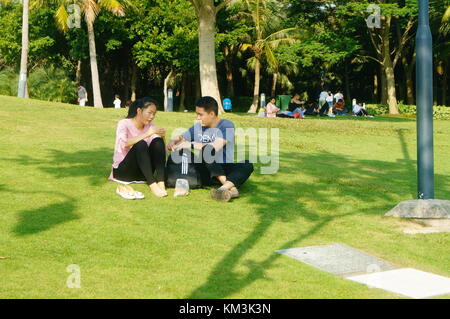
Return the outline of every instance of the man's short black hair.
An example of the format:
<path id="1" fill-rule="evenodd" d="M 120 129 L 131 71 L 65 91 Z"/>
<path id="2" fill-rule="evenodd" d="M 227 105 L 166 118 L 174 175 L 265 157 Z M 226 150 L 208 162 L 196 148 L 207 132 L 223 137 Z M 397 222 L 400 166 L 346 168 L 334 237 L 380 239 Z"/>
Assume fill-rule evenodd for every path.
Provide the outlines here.
<path id="1" fill-rule="evenodd" d="M 205 111 L 209 113 L 209 112 L 213 111 L 217 117 L 218 113 L 218 104 L 216 100 L 213 97 L 207 96 L 204 97 L 202 97 L 197 100 L 195 106 L 198 107 L 204 108 Z"/>

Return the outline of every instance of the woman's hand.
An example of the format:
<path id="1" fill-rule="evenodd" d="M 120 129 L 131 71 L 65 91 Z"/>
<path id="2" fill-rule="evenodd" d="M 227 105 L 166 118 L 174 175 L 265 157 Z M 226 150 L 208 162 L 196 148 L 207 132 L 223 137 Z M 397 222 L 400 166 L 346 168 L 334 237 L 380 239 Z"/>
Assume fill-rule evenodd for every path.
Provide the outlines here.
<path id="1" fill-rule="evenodd" d="M 157 128 L 153 126 L 151 127 L 150 127 L 146 134 L 147 134 L 148 138 L 149 137 L 155 134 L 160 135 L 158 136 L 164 137 L 165 135 L 165 129 L 161 128 Z"/>
<path id="2" fill-rule="evenodd" d="M 160 136 L 162 138 L 166 137 L 165 136 L 165 129 L 161 128 L 159 130 L 158 128 L 156 134 Z"/>

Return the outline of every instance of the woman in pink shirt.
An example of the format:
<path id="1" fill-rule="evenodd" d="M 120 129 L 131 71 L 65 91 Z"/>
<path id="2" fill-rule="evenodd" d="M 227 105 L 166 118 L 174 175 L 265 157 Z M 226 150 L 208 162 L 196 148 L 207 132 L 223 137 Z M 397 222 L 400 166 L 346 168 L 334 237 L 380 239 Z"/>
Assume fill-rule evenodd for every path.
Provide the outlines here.
<path id="1" fill-rule="evenodd" d="M 120 120 L 117 127 L 112 169 L 110 179 L 120 183 L 116 191 L 117 194 L 127 199 L 144 198 L 143 194 L 135 191 L 128 185 L 130 182 L 143 181 L 148 184 L 152 193 L 159 197 L 167 196 L 164 183 L 165 177 L 165 165 L 166 157 L 164 141 L 165 130 L 155 126 L 152 122 L 156 115 L 157 109 L 157 102 L 150 98 L 143 98 L 133 103 L 129 108 L 127 118 Z"/>
<path id="2" fill-rule="evenodd" d="M 278 111 L 279 113 L 280 109 L 275 105 L 276 100 L 275 98 L 271 98 L 269 103 L 266 106 L 266 113 L 268 118 L 275 118 Z"/>

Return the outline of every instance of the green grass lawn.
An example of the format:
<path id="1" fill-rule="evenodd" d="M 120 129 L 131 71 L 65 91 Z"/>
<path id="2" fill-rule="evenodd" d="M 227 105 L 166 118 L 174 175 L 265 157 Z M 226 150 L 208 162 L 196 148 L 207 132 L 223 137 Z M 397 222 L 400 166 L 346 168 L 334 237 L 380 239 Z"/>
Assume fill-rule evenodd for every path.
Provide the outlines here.
<path id="1" fill-rule="evenodd" d="M 416 198 L 416 132 L 414 119 L 382 117 L 370 119 L 348 117 L 337 119 L 268 119 L 225 114 L 237 127 L 280 128 L 280 169 L 276 175 L 261 175 L 259 163 L 250 179 L 241 189 L 241 198 L 229 203 L 213 202 L 207 190 L 194 190 L 187 198 L 174 198 L 172 189 L 167 198 L 157 199 L 142 184 L 135 187 L 147 195 L 145 200 L 126 201 L 115 194 L 115 184 L 107 180 L 110 170 L 117 121 L 125 116 L 125 110 L 84 108 L 70 105 L 0 96 L 0 257 L 0 285 L 0 298 L 401 298 L 396 295 L 337 277 L 276 253 L 279 249 L 336 243 L 343 243 L 402 267 L 411 267 L 450 277 L 450 234 L 405 235 L 401 230 L 406 222 L 382 216 L 400 201 Z M 450 199 L 450 121 L 435 121 L 435 171 L 436 199 Z M 158 112 L 155 123 L 171 132 L 178 127 L 189 127 L 194 121 L 194 113 L 170 113 Z M 68 289 L 66 267 L 71 264 L 79 265 L 81 272 L 81 289 Z"/>

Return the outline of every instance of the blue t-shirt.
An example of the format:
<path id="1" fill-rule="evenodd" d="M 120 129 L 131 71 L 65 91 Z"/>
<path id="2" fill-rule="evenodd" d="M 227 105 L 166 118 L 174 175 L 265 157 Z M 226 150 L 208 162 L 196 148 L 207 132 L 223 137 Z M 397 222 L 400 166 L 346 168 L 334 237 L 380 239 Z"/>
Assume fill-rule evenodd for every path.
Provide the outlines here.
<path id="1" fill-rule="evenodd" d="M 216 127 L 210 128 L 202 125 L 198 122 L 182 135 L 187 141 L 201 143 L 210 143 L 214 142 L 217 138 L 221 138 L 227 141 L 224 147 L 220 151 L 216 153 L 215 162 L 220 163 L 234 163 L 234 150 L 235 130 L 234 125 L 231 121 L 222 119 Z"/>

